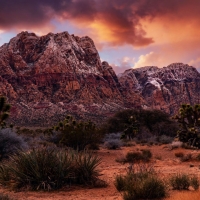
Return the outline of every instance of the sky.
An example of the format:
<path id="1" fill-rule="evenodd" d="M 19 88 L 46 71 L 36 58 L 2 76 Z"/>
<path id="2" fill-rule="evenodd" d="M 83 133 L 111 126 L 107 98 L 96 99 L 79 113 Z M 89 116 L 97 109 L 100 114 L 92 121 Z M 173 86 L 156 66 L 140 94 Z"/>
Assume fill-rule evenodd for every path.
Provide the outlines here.
<path id="1" fill-rule="evenodd" d="M 180 62 L 194 66 L 200 71 L 200 0 L 30 0 L 0 0 L 0 45 L 6 43 L 17 34 L 22 31 L 34 32 L 38 35 L 45 35 L 51 32 L 56 33 L 65 31 L 78 36 L 88 36 L 92 38 L 99 52 L 101 60 L 109 63 L 118 74 L 129 68 L 136 68 L 146 66 L 154 66 L 163 67 L 175 62 Z"/>

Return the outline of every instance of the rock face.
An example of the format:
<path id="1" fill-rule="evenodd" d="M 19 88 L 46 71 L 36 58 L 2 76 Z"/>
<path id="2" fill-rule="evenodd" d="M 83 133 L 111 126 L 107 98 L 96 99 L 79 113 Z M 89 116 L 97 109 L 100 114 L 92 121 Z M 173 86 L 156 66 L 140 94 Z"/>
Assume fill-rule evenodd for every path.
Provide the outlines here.
<path id="1" fill-rule="evenodd" d="M 159 109 L 171 114 L 176 113 L 179 108 L 180 104 L 187 103 L 192 104 L 200 103 L 200 75 L 196 68 L 180 63 L 175 63 L 163 68 L 159 68 L 154 66 L 140 68 L 127 70 L 122 74 L 119 75 L 119 81 L 124 89 L 128 92 L 138 92 L 145 101 L 144 107 L 146 106 L 155 109 Z"/>
<path id="2" fill-rule="evenodd" d="M 0 95 L 7 96 L 8 100 L 12 105 L 12 116 L 16 116 L 15 123 L 26 125 L 49 125 L 52 120 L 58 120 L 68 113 L 85 117 L 85 115 L 96 116 L 100 117 L 115 111 L 123 107 L 123 97 L 121 88 L 116 75 L 112 68 L 105 62 L 101 63 L 98 53 L 92 40 L 88 37 L 84 37 L 80 38 L 74 35 L 70 35 L 66 32 L 58 34 L 49 33 L 47 36 L 38 37 L 33 33 L 23 32 L 12 38 L 8 44 L 4 44 L 0 49 Z"/>
<path id="3" fill-rule="evenodd" d="M 101 62 L 93 41 L 88 37 L 78 37 L 65 32 L 57 34 L 50 33 L 44 36 L 39 37 L 33 33 L 23 32 L 12 39 L 6 44 L 0 47 L 0 95 L 4 95 L 12 105 L 11 115 L 11 119 L 15 124 L 29 126 L 47 126 L 52 125 L 63 118 L 67 114 L 72 114 L 79 118 L 88 118 L 101 121 L 115 112 L 120 109 L 136 107 L 155 108 L 161 109 L 173 114 L 182 102 L 192 103 L 190 104 L 198 103 L 199 99 L 200 85 L 200 74 L 192 67 L 178 63 L 174 64 L 162 69 L 155 67 L 148 67 L 137 69 L 130 69 L 117 76 L 107 62 Z"/>

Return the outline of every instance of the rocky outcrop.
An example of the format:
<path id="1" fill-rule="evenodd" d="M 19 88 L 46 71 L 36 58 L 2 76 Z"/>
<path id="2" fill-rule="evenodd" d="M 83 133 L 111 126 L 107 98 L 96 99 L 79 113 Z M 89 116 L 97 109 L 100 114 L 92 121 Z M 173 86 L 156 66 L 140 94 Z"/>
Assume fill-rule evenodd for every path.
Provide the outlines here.
<path id="1" fill-rule="evenodd" d="M 65 32 L 57 34 L 50 33 L 46 36 L 38 37 L 33 33 L 23 32 L 12 38 L 8 44 L 4 44 L 0 49 L 0 94 L 7 96 L 8 100 L 12 105 L 12 115 L 18 116 L 15 119 L 16 123 L 21 124 L 46 125 L 51 124 L 51 120 L 58 120 L 68 113 L 72 113 L 75 115 L 85 117 L 85 115 L 103 117 L 123 107 L 123 96 L 120 88 L 120 84 L 116 75 L 112 68 L 105 62 L 101 63 L 98 53 L 92 40 L 88 37 L 84 37 L 80 38 Z"/>
<path id="2" fill-rule="evenodd" d="M 78 37 L 65 32 L 57 34 L 50 33 L 44 36 L 39 37 L 33 33 L 22 32 L 8 42 L 0 47 L 0 95 L 4 95 L 12 105 L 11 115 L 11 119 L 15 124 L 29 126 L 48 126 L 52 125 L 63 118 L 66 114 L 71 114 L 75 116 L 79 119 L 91 119 L 100 122 L 104 119 L 120 109 L 131 108 L 158 108 L 170 113 L 174 113 L 182 102 L 192 103 L 190 104 L 198 103 L 199 99 L 200 76 L 196 69 L 187 65 L 177 63 L 161 69 L 156 67 L 146 67 L 138 69 L 130 69 L 117 76 L 110 65 L 106 62 L 101 62 L 93 41 L 88 37 Z"/>
<path id="3" fill-rule="evenodd" d="M 151 108 L 163 110 L 168 113 L 172 114 L 176 113 L 182 103 L 188 103 L 193 105 L 200 102 L 200 75 L 196 68 L 186 65 L 182 63 L 175 63 L 163 68 L 159 68 L 154 66 L 140 68 L 127 70 L 122 74 L 119 75 L 119 81 L 124 89 L 128 92 L 138 92 L 143 99 L 145 100 L 142 106 Z"/>

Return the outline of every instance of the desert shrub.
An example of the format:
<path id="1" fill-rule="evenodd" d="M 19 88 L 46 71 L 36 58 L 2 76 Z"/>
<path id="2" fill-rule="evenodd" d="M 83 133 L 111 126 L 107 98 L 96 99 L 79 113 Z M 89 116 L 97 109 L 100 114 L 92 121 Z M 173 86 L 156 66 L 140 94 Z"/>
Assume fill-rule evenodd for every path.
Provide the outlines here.
<path id="1" fill-rule="evenodd" d="M 178 148 L 182 147 L 183 143 L 179 141 L 174 141 L 168 146 L 172 149 Z"/>
<path id="2" fill-rule="evenodd" d="M 173 189 L 176 190 L 188 190 L 188 189 L 190 185 L 190 180 L 189 176 L 185 174 L 178 173 L 174 175 L 170 178 L 170 183 Z"/>
<path id="3" fill-rule="evenodd" d="M 143 159 L 142 156 L 141 152 L 128 152 L 126 155 L 126 162 L 132 162 L 141 161 Z"/>
<path id="4" fill-rule="evenodd" d="M 179 124 L 179 129 L 177 133 L 177 136 L 179 140 L 183 142 L 188 144 L 190 146 L 196 148 L 200 148 L 200 141 L 199 134 L 200 122 L 199 117 L 200 119 L 200 104 L 195 104 L 197 105 L 192 106 L 189 104 L 182 104 L 180 109 L 176 116 L 174 118 Z"/>
<path id="5" fill-rule="evenodd" d="M 142 151 L 142 156 L 144 161 L 148 161 L 152 158 L 152 154 L 150 150 L 148 149 L 144 149 L 140 151 Z"/>
<path id="6" fill-rule="evenodd" d="M 126 179 L 121 175 L 117 175 L 115 179 L 115 180 L 114 184 L 117 190 L 120 191 L 120 192 L 125 190 Z"/>
<path id="7" fill-rule="evenodd" d="M 158 178 L 157 174 L 152 171 L 143 171 L 139 170 L 139 171 L 134 169 L 133 171 L 128 173 L 124 176 L 116 176 L 115 183 L 115 187 L 116 187 L 118 191 L 123 191 L 123 199 L 126 200 L 148 199 L 157 199 L 165 197 L 167 192 L 166 191 L 166 186 L 164 183 L 164 181 Z M 139 167 L 140 170 L 144 167 Z"/>
<path id="8" fill-rule="evenodd" d="M 199 153 L 196 157 L 196 160 L 199 161 L 200 161 L 200 155 Z"/>
<path id="9" fill-rule="evenodd" d="M 192 155 L 193 154 L 189 153 L 180 158 L 181 161 L 184 162 L 190 161 L 192 159 Z"/>
<path id="10" fill-rule="evenodd" d="M 72 116 L 67 116 L 63 121 L 59 122 L 57 126 L 54 127 L 54 131 L 58 132 L 57 133 L 58 143 L 59 144 L 70 147 L 74 149 L 82 150 L 86 148 L 88 145 L 92 144 L 96 144 L 101 142 L 102 140 L 102 134 L 100 130 L 98 129 L 94 123 L 90 121 L 86 122 L 79 122 L 75 120 L 74 119 Z"/>
<path id="11" fill-rule="evenodd" d="M 0 128 L 5 128 L 6 126 L 6 120 L 9 116 L 10 108 L 11 108 L 10 104 L 7 104 L 6 99 L 5 97 L 0 96 Z"/>
<path id="12" fill-rule="evenodd" d="M 0 200 L 12 200 L 8 195 L 4 194 L 0 194 Z"/>
<path id="13" fill-rule="evenodd" d="M 103 140 L 104 142 L 104 146 L 109 149 L 119 149 L 123 144 L 122 140 L 120 139 L 121 137 L 121 133 L 109 133 L 111 134 L 106 134 Z"/>
<path id="14" fill-rule="evenodd" d="M 197 177 L 196 176 L 192 176 L 194 177 L 191 177 L 190 181 L 190 185 L 195 189 L 193 190 L 198 190 L 199 188 L 199 181 Z"/>
<path id="15" fill-rule="evenodd" d="M 94 185 L 99 175 L 99 173 L 97 169 L 98 165 L 100 164 L 101 160 L 98 156 L 94 155 L 90 154 L 92 153 L 80 152 L 82 153 L 77 154 L 75 158 L 76 167 L 75 168 L 76 175 L 78 183 L 85 184 L 90 184 Z"/>
<path id="16" fill-rule="evenodd" d="M 178 124 L 169 119 L 170 120 L 165 120 L 157 123 L 156 122 L 154 126 L 153 124 L 153 129 L 152 127 L 154 134 L 156 134 L 158 136 L 168 136 L 172 138 L 176 135 L 178 128 Z M 169 143 L 171 142 L 170 140 L 172 139 L 168 138 L 170 139 L 165 138 L 167 139 L 163 140 L 167 142 L 170 141 Z"/>
<path id="17" fill-rule="evenodd" d="M 184 153 L 182 152 L 176 152 L 175 155 L 176 157 L 180 158 L 184 157 Z"/>
<path id="18" fill-rule="evenodd" d="M 161 135 L 158 139 L 160 143 L 164 144 L 168 144 L 172 142 L 174 139 L 175 138 L 165 135 Z"/>
<path id="19" fill-rule="evenodd" d="M 120 132 L 124 131 L 125 128 L 130 125 L 130 116 L 134 116 L 140 124 L 138 133 L 139 131 L 138 137 L 142 136 L 144 133 L 144 137 L 146 134 L 149 135 L 149 131 L 152 135 L 165 135 L 172 136 L 172 137 L 176 135 L 176 131 L 178 130 L 177 123 L 171 120 L 169 115 L 159 110 L 144 110 L 142 109 L 138 110 L 134 109 L 130 110 L 126 110 L 118 112 L 114 116 L 109 119 L 105 125 L 106 129 L 105 131 L 108 133 L 116 132 Z"/>
<path id="20" fill-rule="evenodd" d="M 124 161 L 129 162 L 131 162 L 129 163 L 134 162 L 143 161 L 148 162 L 152 156 L 152 155 L 151 151 L 147 149 L 143 149 L 143 150 L 140 151 L 142 152 L 128 152 L 126 155 L 126 160 Z"/>
<path id="21" fill-rule="evenodd" d="M 27 144 L 22 137 L 17 135 L 12 129 L 6 128 L 8 129 L 4 129 L 0 130 L 0 160 L 3 160 L 1 159 L 6 158 L 11 155 L 15 153 L 17 153 L 17 151 L 22 150 L 27 148 Z"/>
<path id="22" fill-rule="evenodd" d="M 98 173 L 96 169 L 100 162 L 100 160 L 98 157 L 86 152 L 79 153 L 76 151 L 67 151 L 56 149 L 45 148 L 41 149 L 34 149 L 27 152 L 21 152 L 17 155 L 11 156 L 9 162 L 1 165 L 0 168 L 0 183 L 5 185 L 12 186 L 16 188 L 22 188 L 26 187 L 33 190 L 48 190 L 57 189 L 62 187 L 73 183 L 84 184 L 89 184 L 94 183 L 98 176 Z"/>

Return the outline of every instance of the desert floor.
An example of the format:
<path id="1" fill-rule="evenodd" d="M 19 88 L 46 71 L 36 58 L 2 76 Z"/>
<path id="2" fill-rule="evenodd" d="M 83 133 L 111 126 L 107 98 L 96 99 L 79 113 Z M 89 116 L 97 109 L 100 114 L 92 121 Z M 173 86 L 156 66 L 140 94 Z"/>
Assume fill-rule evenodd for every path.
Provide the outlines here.
<path id="1" fill-rule="evenodd" d="M 114 185 L 114 180 L 116 175 L 125 173 L 129 164 L 122 164 L 116 161 L 116 159 L 119 159 L 125 156 L 127 152 L 132 151 L 137 151 L 141 149 L 150 149 L 153 155 L 151 162 L 154 166 L 156 171 L 160 174 L 161 177 L 169 177 L 170 174 L 178 173 L 178 172 L 197 175 L 200 179 L 200 162 L 194 161 L 181 162 L 179 158 L 176 158 L 175 153 L 178 152 L 183 152 L 186 156 L 186 154 L 190 153 L 194 156 L 200 153 L 200 150 L 191 150 L 179 148 L 170 150 L 167 145 L 155 146 L 146 146 L 134 145 L 136 146 L 124 147 L 118 150 L 108 150 L 103 148 L 94 153 L 98 154 L 102 158 L 102 162 L 99 167 L 100 174 L 101 174 L 100 178 L 106 181 L 109 185 L 105 188 L 91 188 L 85 187 L 83 188 L 79 187 L 63 188 L 62 190 L 51 192 L 14 192 L 4 188 L 1 185 L 0 189 L 0 193 L 8 194 L 11 198 L 19 200 L 39 200 L 37 199 L 52 200 L 54 199 L 59 200 L 118 200 L 122 200 L 122 196 L 116 189 Z M 165 200 L 200 200 L 200 191 L 186 191 L 182 192 L 176 191 L 169 191 L 169 197 Z"/>

